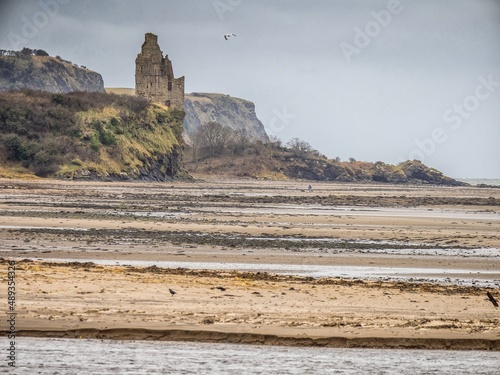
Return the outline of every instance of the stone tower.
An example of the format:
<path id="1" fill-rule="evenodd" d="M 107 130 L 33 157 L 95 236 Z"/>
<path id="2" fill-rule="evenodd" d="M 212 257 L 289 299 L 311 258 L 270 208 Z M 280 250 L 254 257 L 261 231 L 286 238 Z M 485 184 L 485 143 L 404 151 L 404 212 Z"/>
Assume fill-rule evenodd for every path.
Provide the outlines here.
<path id="1" fill-rule="evenodd" d="M 164 58 L 157 41 L 157 35 L 148 32 L 145 36 L 145 41 L 142 45 L 141 53 L 139 53 L 136 59 L 136 72 L 135 76 L 136 86 L 136 95 L 151 101 L 165 105 L 171 108 L 175 108 L 180 110 L 184 110 L 184 77 L 174 78 L 172 64 L 167 55 Z"/>

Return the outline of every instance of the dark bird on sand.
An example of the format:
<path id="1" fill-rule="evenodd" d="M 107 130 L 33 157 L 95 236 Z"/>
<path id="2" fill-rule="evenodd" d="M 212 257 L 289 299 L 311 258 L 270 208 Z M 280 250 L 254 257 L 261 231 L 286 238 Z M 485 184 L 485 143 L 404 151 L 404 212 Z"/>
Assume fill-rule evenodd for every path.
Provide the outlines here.
<path id="1" fill-rule="evenodd" d="M 221 286 L 218 286 L 215 288 L 221 291 L 226 291 L 226 288 L 225 288 Z"/>
<path id="2" fill-rule="evenodd" d="M 498 302 L 490 292 L 488 290 L 487 295 L 489 299 L 495 307 L 499 307 L 499 303 Z"/>
<path id="3" fill-rule="evenodd" d="M 171 295 L 172 296 L 176 294 L 176 292 L 174 290 L 170 289 L 169 290 L 169 291 Z"/>

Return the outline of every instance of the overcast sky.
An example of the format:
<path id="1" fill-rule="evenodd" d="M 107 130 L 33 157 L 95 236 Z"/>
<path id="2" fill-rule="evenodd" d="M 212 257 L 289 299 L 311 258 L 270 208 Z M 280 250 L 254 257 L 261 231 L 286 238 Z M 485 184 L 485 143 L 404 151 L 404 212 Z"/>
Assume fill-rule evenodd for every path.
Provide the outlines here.
<path id="1" fill-rule="evenodd" d="M 286 141 L 296 137 L 305 140 L 328 157 L 394 163 L 415 157 L 455 178 L 470 177 L 500 178 L 500 2 L 495 0 L 415 0 L 411 1 L 337 0 L 37 0 L 1 0 L 0 5 L 0 49 L 39 48 L 101 73 L 106 87 L 134 87 L 135 60 L 147 31 L 157 34 L 161 50 L 172 59 L 175 76 L 186 76 L 186 92 L 207 92 L 222 93 L 252 101 L 268 133 Z M 238 35 L 227 41 L 222 37 L 225 32 Z"/>

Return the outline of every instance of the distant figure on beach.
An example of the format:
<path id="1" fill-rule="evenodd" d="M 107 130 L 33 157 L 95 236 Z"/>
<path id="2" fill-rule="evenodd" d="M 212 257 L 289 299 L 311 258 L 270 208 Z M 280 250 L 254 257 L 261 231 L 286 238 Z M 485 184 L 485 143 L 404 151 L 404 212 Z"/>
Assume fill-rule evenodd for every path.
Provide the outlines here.
<path id="1" fill-rule="evenodd" d="M 312 192 L 312 187 L 310 184 L 308 187 L 308 192 Z"/>

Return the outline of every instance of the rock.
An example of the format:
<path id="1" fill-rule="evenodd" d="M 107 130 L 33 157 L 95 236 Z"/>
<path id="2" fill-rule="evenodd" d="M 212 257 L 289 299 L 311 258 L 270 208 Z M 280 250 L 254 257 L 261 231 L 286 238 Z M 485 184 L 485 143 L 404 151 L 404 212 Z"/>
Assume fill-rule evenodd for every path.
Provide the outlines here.
<path id="1" fill-rule="evenodd" d="M 421 162 L 417 160 L 412 161 L 408 160 L 398 165 L 398 167 L 408 177 L 408 181 L 426 183 L 434 184 L 438 185 L 459 186 L 469 186 L 469 184 L 456 180 L 446 176 L 441 172 L 433 168 L 429 167 L 425 165 Z"/>
<path id="2" fill-rule="evenodd" d="M 235 98 L 223 94 L 201 93 L 192 93 L 185 96 L 185 110 L 186 114 L 183 125 L 184 131 L 184 138 L 187 143 L 191 143 L 191 139 L 199 128 L 204 124 L 210 122 L 216 122 L 224 126 L 240 132 L 245 130 L 248 137 L 254 141 L 269 142 L 268 136 L 261 121 L 257 118 L 254 103 L 243 99 Z"/>
<path id="3" fill-rule="evenodd" d="M 0 55 L 0 91 L 38 90 L 54 93 L 64 93 L 80 91 L 93 92 L 104 92 L 104 84 L 101 74 L 76 65 L 63 59 L 49 56 L 41 56 L 27 55 L 17 52 L 15 54 L 5 55 Z"/>
<path id="4" fill-rule="evenodd" d="M 441 172 L 425 165 L 419 161 L 406 161 L 396 166 L 379 162 L 374 163 L 364 162 L 338 162 L 331 160 L 308 159 L 308 157 L 302 157 L 286 155 L 274 156 L 278 161 L 279 167 L 287 177 L 294 178 L 321 181 L 358 182 L 376 182 L 400 184 L 404 183 L 419 184 L 428 184 L 452 186 L 467 186 L 469 185 L 446 176 Z"/>

